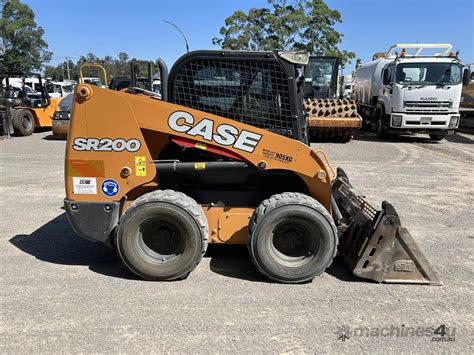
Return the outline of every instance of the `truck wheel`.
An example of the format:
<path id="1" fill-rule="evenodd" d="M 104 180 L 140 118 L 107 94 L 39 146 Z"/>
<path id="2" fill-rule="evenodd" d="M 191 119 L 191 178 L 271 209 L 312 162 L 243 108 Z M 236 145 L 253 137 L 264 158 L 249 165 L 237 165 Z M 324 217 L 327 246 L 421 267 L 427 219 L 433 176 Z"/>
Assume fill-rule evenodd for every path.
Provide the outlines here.
<path id="1" fill-rule="evenodd" d="M 134 273 L 146 280 L 174 280 L 186 277 L 200 262 L 207 249 L 208 241 L 208 224 L 202 208 L 191 198 L 183 193 L 170 190 L 158 190 L 144 195 L 134 201 L 121 218 L 115 242 L 118 253 L 125 265 Z"/>
<path id="2" fill-rule="evenodd" d="M 389 138 L 389 134 L 387 133 L 382 121 L 382 117 L 380 113 L 377 117 L 376 124 L 376 134 L 379 139 L 385 139 Z"/>
<path id="3" fill-rule="evenodd" d="M 446 134 L 444 133 L 439 133 L 437 134 L 429 134 L 431 140 L 435 141 L 439 141 L 443 140 L 446 136 Z"/>
<path id="4" fill-rule="evenodd" d="M 11 111 L 12 123 L 15 135 L 22 136 L 27 136 L 31 135 L 34 131 L 35 127 L 35 120 L 34 116 L 30 110 L 26 109 L 12 109 Z"/>
<path id="5" fill-rule="evenodd" d="M 330 265 L 336 253 L 338 239 L 336 227 L 330 214 L 320 203 L 311 197 L 300 193 L 287 193 L 275 194 L 262 202 L 254 212 L 250 221 L 249 228 L 248 248 L 251 258 L 258 269 L 265 275 L 271 279 L 282 283 L 299 283 L 309 281 L 324 272 Z"/>

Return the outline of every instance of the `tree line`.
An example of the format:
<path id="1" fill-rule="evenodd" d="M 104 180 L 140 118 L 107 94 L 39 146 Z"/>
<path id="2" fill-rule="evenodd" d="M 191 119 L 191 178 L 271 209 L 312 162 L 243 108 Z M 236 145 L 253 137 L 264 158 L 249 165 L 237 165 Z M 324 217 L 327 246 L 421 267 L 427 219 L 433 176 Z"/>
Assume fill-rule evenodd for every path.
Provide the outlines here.
<path id="1" fill-rule="evenodd" d="M 340 57 L 343 63 L 349 62 L 355 57 L 355 53 L 338 48 L 344 36 L 333 27 L 342 22 L 341 15 L 338 11 L 328 7 L 324 0 L 268 0 L 268 7 L 252 8 L 248 11 L 236 11 L 224 20 L 224 24 L 219 31 L 220 36 L 215 37 L 210 41 L 223 49 L 242 50 L 303 50 L 316 55 L 327 55 Z M 106 69 L 109 77 L 129 76 L 129 55 L 124 52 L 118 53 L 117 57 L 107 56 L 99 58 L 91 52 L 75 61 L 68 59 L 56 65 L 48 65 L 53 55 L 43 37 L 44 29 L 36 24 L 34 13 L 30 7 L 19 0 L 11 0 L 4 5 L 0 26 L 5 48 L 4 56 L 0 63 L 5 71 L 31 71 L 44 70 L 45 77 L 50 77 L 54 80 L 78 80 L 80 64 L 87 62 L 101 63 Z"/>
<path id="2" fill-rule="evenodd" d="M 111 56 L 107 56 L 100 58 L 92 53 L 80 57 L 75 61 L 68 59 L 54 66 L 50 65 L 46 65 L 44 69 L 44 76 L 55 81 L 72 80 L 78 81 L 79 77 L 79 70 L 81 65 L 85 63 L 97 63 L 102 65 L 106 70 L 108 79 L 120 76 L 130 76 L 130 60 L 136 60 L 136 58 L 131 58 L 126 52 L 119 52 L 116 57 Z M 102 73 L 96 68 L 84 68 L 83 73 L 84 77 L 101 77 Z M 145 66 L 140 65 L 139 69 L 143 70 L 139 76 L 146 76 L 146 70 Z M 159 64 L 155 63 L 155 68 Z"/>

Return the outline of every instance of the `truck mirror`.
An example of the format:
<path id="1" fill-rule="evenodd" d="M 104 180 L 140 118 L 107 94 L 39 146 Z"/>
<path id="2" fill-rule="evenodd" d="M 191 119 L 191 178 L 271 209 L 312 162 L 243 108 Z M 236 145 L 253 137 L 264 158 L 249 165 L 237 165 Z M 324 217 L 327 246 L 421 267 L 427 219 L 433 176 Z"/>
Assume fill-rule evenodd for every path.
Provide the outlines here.
<path id="1" fill-rule="evenodd" d="M 472 78 L 472 74 L 470 69 L 466 68 L 463 73 L 463 85 L 466 86 L 470 83 L 470 81 Z"/>

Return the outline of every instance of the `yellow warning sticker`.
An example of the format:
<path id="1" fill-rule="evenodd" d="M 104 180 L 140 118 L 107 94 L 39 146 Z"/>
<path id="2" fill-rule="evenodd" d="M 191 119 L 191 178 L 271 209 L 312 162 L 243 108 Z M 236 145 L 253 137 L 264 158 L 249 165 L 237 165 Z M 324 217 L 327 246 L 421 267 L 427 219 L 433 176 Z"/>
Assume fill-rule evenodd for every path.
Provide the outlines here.
<path id="1" fill-rule="evenodd" d="M 199 162 L 201 163 L 196 163 L 194 164 L 195 170 L 205 170 L 206 166 L 205 168 L 205 163 L 203 162 Z"/>
<path id="2" fill-rule="evenodd" d="M 199 149 L 205 150 L 207 149 L 207 145 L 203 143 L 197 142 L 196 141 L 195 147 Z"/>
<path id="3" fill-rule="evenodd" d="M 135 168 L 136 176 L 145 176 L 147 175 L 146 166 L 146 157 L 144 156 L 136 156 L 135 159 Z"/>

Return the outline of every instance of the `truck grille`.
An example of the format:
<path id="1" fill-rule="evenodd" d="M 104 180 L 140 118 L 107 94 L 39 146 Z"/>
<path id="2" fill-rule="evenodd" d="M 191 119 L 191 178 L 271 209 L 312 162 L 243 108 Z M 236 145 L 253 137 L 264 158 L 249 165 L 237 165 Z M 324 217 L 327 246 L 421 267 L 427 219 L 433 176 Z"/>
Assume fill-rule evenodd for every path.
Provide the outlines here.
<path id="1" fill-rule="evenodd" d="M 405 101 L 404 104 L 407 112 L 447 112 L 451 109 L 452 105 L 452 101 Z"/>

